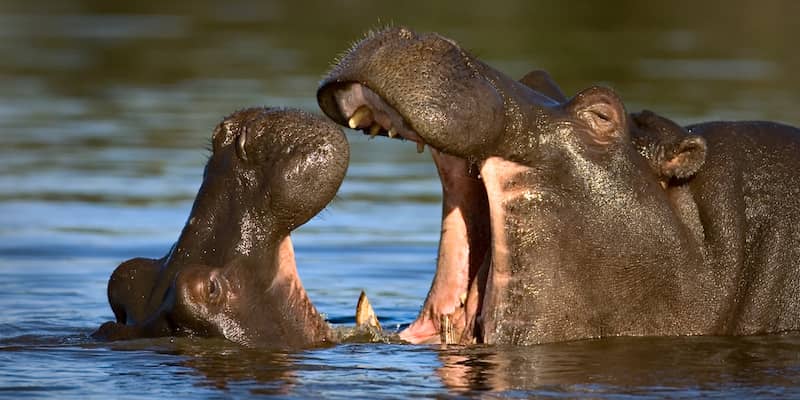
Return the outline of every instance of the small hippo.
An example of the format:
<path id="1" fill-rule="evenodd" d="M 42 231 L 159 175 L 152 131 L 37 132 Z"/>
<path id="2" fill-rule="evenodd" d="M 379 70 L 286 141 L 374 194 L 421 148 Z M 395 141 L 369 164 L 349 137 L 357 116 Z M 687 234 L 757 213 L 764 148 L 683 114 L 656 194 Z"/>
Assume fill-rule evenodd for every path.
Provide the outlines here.
<path id="1" fill-rule="evenodd" d="M 299 347 L 325 342 L 331 339 L 331 330 L 310 301 L 297 273 L 290 232 L 316 215 L 332 200 L 344 177 L 349 161 L 349 147 L 341 130 L 323 118 L 295 110 L 267 108 L 250 108 L 230 114 L 213 131 L 213 151 L 205 168 L 203 180 L 187 222 L 178 240 L 166 256 L 160 259 L 135 258 L 124 262 L 113 272 L 108 285 L 108 299 L 117 321 L 104 323 L 93 336 L 110 340 L 175 335 L 190 335 L 223 337 L 240 344 L 264 347 Z"/>
<path id="2" fill-rule="evenodd" d="M 377 135 L 401 138 L 429 146 L 443 185 L 443 216 L 437 271 L 419 317 L 399 336 L 412 343 L 460 342 L 467 343 L 531 344 L 624 335 L 746 335 L 800 330 L 800 174 L 800 129 L 772 122 L 709 122 L 683 128 L 653 113 L 628 114 L 617 93 L 605 87 L 591 87 L 568 99 L 555 88 L 531 89 L 542 85 L 541 75 L 514 80 L 472 56 L 453 41 L 437 34 L 418 34 L 402 27 L 372 33 L 352 47 L 321 83 L 317 95 L 320 108 L 336 122 Z"/>

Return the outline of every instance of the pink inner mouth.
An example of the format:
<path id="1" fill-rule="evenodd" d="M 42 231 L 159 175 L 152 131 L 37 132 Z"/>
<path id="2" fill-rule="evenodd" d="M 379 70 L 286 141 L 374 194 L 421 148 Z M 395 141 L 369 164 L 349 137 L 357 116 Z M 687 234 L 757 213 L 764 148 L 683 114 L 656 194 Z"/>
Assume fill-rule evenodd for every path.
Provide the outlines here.
<path id="1" fill-rule="evenodd" d="M 443 213 L 437 267 L 429 293 L 418 317 L 409 327 L 399 333 L 401 338 L 412 343 L 472 343 L 480 339 L 477 334 L 482 299 L 485 291 L 485 283 L 491 261 L 489 211 L 486 190 L 478 172 L 478 167 L 464 159 L 431 149 L 431 153 L 441 179 L 443 194 Z M 424 140 L 397 111 L 372 90 L 360 83 L 351 83 L 336 92 L 335 97 L 340 112 L 347 120 L 351 128 L 360 129 L 373 136 L 379 135 L 416 141 L 421 152 Z"/>
<path id="2" fill-rule="evenodd" d="M 488 216 L 488 206 L 485 189 L 476 171 L 466 160 L 430 149 L 441 179 L 443 192 L 442 223 L 436 274 L 419 318 L 400 334 L 401 338 L 413 343 L 471 343 L 475 338 L 474 328 L 482 297 L 485 279 L 478 279 L 480 270 L 483 277 L 491 259 Z"/>

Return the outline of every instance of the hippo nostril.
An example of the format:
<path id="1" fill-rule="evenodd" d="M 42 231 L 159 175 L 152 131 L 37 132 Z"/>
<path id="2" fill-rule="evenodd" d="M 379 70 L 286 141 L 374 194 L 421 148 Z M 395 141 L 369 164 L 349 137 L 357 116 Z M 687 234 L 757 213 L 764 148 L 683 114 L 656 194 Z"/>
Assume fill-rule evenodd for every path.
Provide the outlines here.
<path id="1" fill-rule="evenodd" d="M 247 133 L 248 129 L 242 129 L 237 139 L 237 153 L 240 158 L 244 161 L 248 161 L 245 145 L 247 140 Z"/>

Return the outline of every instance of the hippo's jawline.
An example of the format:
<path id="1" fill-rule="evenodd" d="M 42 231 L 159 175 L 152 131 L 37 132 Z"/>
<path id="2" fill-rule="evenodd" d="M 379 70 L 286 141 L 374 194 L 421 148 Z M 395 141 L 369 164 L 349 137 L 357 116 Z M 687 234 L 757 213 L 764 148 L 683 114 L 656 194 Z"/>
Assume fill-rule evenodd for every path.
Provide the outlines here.
<path id="1" fill-rule="evenodd" d="M 443 191 L 443 211 L 441 235 L 436 272 L 427 299 L 417 319 L 406 329 L 400 333 L 401 338 L 413 343 L 472 343 L 481 341 L 480 316 L 487 278 L 492 262 L 492 246 L 490 223 L 490 210 L 484 181 L 481 176 L 481 166 L 459 157 L 448 155 L 431 146 L 431 152 L 441 179 Z M 339 89 L 335 91 L 334 99 L 343 118 L 351 128 L 360 130 L 372 136 L 387 136 L 416 142 L 419 151 L 425 144 L 422 138 L 404 117 L 370 88 L 360 83 L 340 83 Z"/>

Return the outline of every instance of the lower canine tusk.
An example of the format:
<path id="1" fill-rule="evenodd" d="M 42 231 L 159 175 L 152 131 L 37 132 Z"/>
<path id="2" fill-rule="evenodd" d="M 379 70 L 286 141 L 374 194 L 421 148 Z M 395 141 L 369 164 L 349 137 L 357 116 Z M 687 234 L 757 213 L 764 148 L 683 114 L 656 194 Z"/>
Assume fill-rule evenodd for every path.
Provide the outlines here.
<path id="1" fill-rule="evenodd" d="M 455 343 L 455 335 L 450 317 L 450 315 L 441 315 L 440 320 L 440 340 L 441 344 L 451 344 Z"/>
<path id="2" fill-rule="evenodd" d="M 355 321 L 357 326 L 368 326 L 376 329 L 380 332 L 382 329 L 375 313 L 364 291 L 362 290 L 357 303 Z"/>

